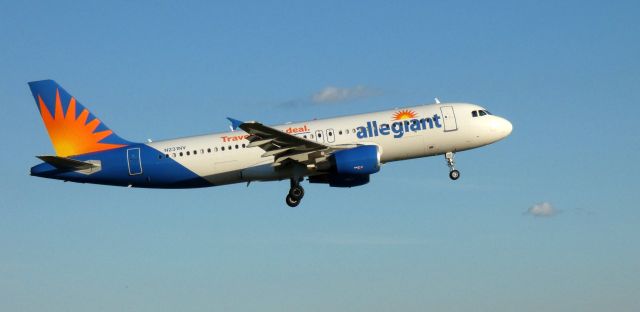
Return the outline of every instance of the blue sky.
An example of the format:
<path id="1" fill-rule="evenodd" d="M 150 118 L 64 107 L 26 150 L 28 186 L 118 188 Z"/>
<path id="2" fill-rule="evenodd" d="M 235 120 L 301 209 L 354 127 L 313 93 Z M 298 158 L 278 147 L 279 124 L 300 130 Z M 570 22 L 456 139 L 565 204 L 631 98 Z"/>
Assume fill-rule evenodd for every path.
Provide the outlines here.
<path id="1" fill-rule="evenodd" d="M 6 2 L 0 14 L 0 92 L 3 98 L 0 197 L 0 310 L 5 311 L 392 311 L 638 311 L 640 307 L 640 213 L 638 207 L 640 143 L 637 121 L 640 111 L 640 26 L 637 2 L 557 1 L 356 2 L 342 1 L 284 2 L 270 1 L 218 3 L 202 2 Z M 450 182 L 444 159 L 437 157 L 388 164 L 365 186 L 346 190 L 308 184 L 304 203 L 297 209 L 286 208 L 283 200 L 289 182 L 229 186 L 192 190 L 145 190 L 65 183 L 27 176 L 29 168 L 38 162 L 34 156 L 53 153 L 26 81 L 54 78 L 121 136 L 131 140 L 159 139 L 227 130 L 226 116 L 275 123 L 363 112 L 431 102 L 433 98 L 478 103 L 513 122 L 515 132 L 503 142 L 456 155 L 462 179 Z M 322 90 L 334 94 L 335 101 L 319 101 Z"/>

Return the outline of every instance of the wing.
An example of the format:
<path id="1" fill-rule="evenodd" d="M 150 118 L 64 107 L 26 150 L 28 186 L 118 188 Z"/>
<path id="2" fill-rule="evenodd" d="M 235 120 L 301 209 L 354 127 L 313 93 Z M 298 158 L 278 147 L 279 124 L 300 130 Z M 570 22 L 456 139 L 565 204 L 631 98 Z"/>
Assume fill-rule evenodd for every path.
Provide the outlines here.
<path id="1" fill-rule="evenodd" d="M 274 166 L 279 166 L 293 162 L 301 163 L 313 168 L 316 164 L 324 162 L 331 153 L 336 150 L 354 147 L 352 146 L 330 146 L 312 141 L 286 133 L 277 129 L 270 127 L 254 121 L 250 122 L 242 122 L 231 118 L 227 118 L 231 121 L 233 129 L 240 128 L 249 134 L 248 141 L 250 141 L 248 147 L 259 147 L 265 151 L 262 157 L 274 156 Z"/>

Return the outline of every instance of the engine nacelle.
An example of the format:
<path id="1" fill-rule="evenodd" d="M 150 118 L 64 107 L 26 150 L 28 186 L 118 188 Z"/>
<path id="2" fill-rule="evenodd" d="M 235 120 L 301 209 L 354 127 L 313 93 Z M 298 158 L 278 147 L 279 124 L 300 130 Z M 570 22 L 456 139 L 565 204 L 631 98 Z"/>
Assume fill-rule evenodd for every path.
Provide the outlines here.
<path id="1" fill-rule="evenodd" d="M 380 170 L 380 152 L 378 146 L 374 145 L 365 145 L 349 149 L 337 151 L 331 155 L 331 161 L 334 166 L 333 171 L 339 175 L 367 175 L 375 173 Z"/>
<path id="2" fill-rule="evenodd" d="M 311 176 L 308 179 L 309 183 L 321 183 L 328 184 L 332 187 L 353 187 L 362 185 L 367 184 L 370 180 L 370 175 L 356 174 L 357 175 L 349 174 L 323 174 L 325 175 Z"/>

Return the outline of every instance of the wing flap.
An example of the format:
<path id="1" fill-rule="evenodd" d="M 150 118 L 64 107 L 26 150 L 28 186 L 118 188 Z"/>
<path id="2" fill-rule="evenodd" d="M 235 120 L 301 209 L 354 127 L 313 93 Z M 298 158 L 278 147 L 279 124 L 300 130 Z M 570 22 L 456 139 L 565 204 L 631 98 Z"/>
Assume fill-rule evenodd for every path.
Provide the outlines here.
<path id="1" fill-rule="evenodd" d="M 248 147 L 261 147 L 270 143 L 274 141 L 274 138 L 266 139 L 257 139 L 257 138 L 253 141 L 250 140 L 250 138 L 247 138 L 251 141 L 250 142 L 248 145 Z"/>
<path id="2" fill-rule="evenodd" d="M 295 148 L 293 147 L 286 147 L 284 148 L 279 149 L 275 149 L 265 152 L 266 153 L 262 154 L 262 157 L 274 156 L 280 154 L 287 152 Z"/>

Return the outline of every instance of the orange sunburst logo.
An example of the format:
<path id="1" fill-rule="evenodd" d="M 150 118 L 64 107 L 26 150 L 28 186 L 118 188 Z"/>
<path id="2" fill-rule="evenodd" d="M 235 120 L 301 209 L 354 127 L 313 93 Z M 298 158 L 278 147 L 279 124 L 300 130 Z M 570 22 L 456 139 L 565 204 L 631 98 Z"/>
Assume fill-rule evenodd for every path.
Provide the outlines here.
<path id="1" fill-rule="evenodd" d="M 94 132 L 101 123 L 99 119 L 95 118 L 87 123 L 87 119 L 89 116 L 89 111 L 85 108 L 76 119 L 76 100 L 72 96 L 69 102 L 66 113 L 64 113 L 58 90 L 56 90 L 55 111 L 55 115 L 51 114 L 41 97 L 38 94 L 38 99 L 41 115 L 50 137 L 57 155 L 63 157 L 107 150 L 125 146 L 120 144 L 99 143 L 113 132 L 110 130 Z"/>
<path id="2" fill-rule="evenodd" d="M 393 120 L 397 120 L 412 119 L 417 117 L 417 113 L 415 111 L 409 110 L 401 110 L 393 114 Z"/>

